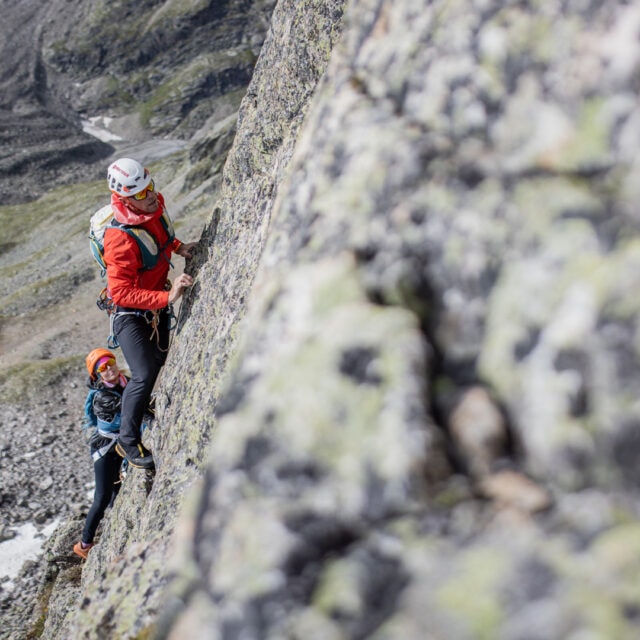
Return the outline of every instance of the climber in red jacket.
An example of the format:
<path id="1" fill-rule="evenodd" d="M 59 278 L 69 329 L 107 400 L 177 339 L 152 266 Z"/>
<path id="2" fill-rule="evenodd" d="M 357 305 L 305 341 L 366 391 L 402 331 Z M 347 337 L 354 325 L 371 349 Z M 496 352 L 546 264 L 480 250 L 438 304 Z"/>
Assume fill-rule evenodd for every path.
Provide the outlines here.
<path id="1" fill-rule="evenodd" d="M 167 357 L 171 316 L 170 307 L 193 282 L 190 275 L 182 273 L 170 285 L 168 277 L 172 252 L 189 259 L 197 243 L 184 244 L 175 237 L 173 226 L 165 208 L 164 198 L 158 191 L 148 171 L 138 161 L 128 158 L 120 158 L 110 165 L 107 176 L 115 222 L 106 229 L 104 237 L 104 257 L 107 268 L 107 282 L 109 294 L 115 305 L 113 324 L 114 337 L 121 348 L 131 373 L 131 379 L 123 392 L 120 433 L 115 448 L 118 454 L 127 459 L 130 465 L 141 468 L 152 468 L 154 464 L 152 455 L 141 442 L 141 426 L 143 415 L 158 375 Z M 118 228 L 125 225 L 135 229 L 136 238 Z"/>

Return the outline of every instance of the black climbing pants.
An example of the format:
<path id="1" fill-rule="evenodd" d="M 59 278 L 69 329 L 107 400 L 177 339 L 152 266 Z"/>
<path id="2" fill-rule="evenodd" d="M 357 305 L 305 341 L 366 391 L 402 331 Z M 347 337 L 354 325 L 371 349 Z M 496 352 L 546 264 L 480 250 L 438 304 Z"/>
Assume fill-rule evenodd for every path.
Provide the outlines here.
<path id="1" fill-rule="evenodd" d="M 113 446 L 104 456 L 94 461 L 95 489 L 93 502 L 86 519 L 81 541 L 87 544 L 93 542 L 97 528 L 103 517 L 107 507 L 112 505 L 120 487 L 119 471 L 123 460 L 115 451 Z"/>
<path id="2" fill-rule="evenodd" d="M 170 313 L 165 309 L 160 312 L 156 329 L 152 326 L 150 313 L 135 314 L 129 313 L 118 313 L 114 321 L 114 334 L 121 348 L 132 376 L 124 390 L 121 409 L 121 422 L 119 440 L 125 447 L 134 447 L 141 442 L 141 427 L 144 414 L 149 402 L 157 377 L 167 357 L 170 329 Z"/>

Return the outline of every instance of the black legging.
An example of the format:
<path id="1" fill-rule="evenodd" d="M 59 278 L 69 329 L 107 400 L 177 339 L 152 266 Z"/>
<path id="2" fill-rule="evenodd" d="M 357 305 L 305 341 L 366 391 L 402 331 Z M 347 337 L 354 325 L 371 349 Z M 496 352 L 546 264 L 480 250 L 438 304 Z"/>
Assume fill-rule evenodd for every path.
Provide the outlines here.
<path id="1" fill-rule="evenodd" d="M 150 315 L 117 314 L 114 324 L 114 332 L 131 372 L 131 378 L 125 388 L 122 399 L 120 432 L 119 441 L 126 446 L 136 446 L 141 440 L 141 424 L 158 375 L 166 359 L 169 344 L 170 316 L 166 309 L 160 313 L 157 335 L 153 335 L 153 328 L 148 320 Z"/>
<path id="2" fill-rule="evenodd" d="M 93 502 L 86 519 L 81 542 L 88 544 L 93 542 L 97 528 L 104 515 L 106 508 L 112 504 L 120 488 L 119 472 L 123 460 L 116 452 L 113 446 L 105 455 L 94 462 L 95 489 Z"/>

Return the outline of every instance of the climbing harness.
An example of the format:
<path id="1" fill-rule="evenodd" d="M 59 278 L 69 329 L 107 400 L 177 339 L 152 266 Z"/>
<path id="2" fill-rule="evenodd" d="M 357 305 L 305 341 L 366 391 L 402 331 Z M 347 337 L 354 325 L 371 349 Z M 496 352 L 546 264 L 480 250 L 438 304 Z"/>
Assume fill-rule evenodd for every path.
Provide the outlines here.
<path id="1" fill-rule="evenodd" d="M 119 435 L 119 431 L 107 431 L 103 429 L 97 428 L 92 438 L 96 438 L 101 437 L 110 441 L 92 453 L 92 459 L 94 462 L 104 457 L 116 443 Z M 143 422 L 141 425 L 141 434 L 147 428 L 147 424 Z"/>
<path id="2" fill-rule="evenodd" d="M 106 312 L 109 317 L 110 331 L 107 341 L 107 345 L 109 349 L 116 349 L 120 346 L 115 335 L 114 325 L 115 317 L 123 315 L 135 315 L 144 318 L 152 328 L 151 340 L 155 337 L 159 348 L 159 330 L 160 314 L 165 309 L 148 310 L 142 310 L 130 309 L 122 310 L 117 307 L 110 296 L 107 287 L 103 287 L 96 302 L 97 307 Z M 169 330 L 173 331 L 177 325 L 178 320 L 174 312 L 173 304 L 170 304 L 165 308 L 169 316 Z M 167 286 L 170 290 L 170 282 L 167 280 Z M 168 349 L 160 349 L 165 352 Z"/>
<path id="3" fill-rule="evenodd" d="M 119 310 L 116 306 L 112 304 L 112 309 L 109 313 L 110 323 L 110 334 L 107 339 L 107 344 L 109 348 L 119 348 L 119 344 L 115 335 L 114 324 L 116 316 L 133 315 L 143 318 L 152 328 L 150 340 L 156 339 L 156 344 L 159 350 L 163 352 L 168 351 L 169 346 L 163 350 L 160 346 L 160 338 L 159 327 L 161 312 L 166 311 L 169 316 L 169 331 L 173 330 L 177 323 L 172 303 L 163 309 L 149 310 Z"/>
<path id="4" fill-rule="evenodd" d="M 110 442 L 106 444 L 92 453 L 92 458 L 94 462 L 104 457 L 115 444 L 117 440 L 118 436 L 118 432 L 111 432 L 105 431 L 101 429 L 97 429 L 96 434 L 103 438 L 108 439 Z"/>

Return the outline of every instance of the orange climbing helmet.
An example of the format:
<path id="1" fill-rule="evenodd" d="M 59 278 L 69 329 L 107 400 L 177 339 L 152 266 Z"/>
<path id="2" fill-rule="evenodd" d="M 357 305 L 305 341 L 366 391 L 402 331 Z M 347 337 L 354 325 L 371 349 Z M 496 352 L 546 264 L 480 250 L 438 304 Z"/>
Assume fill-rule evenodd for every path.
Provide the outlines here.
<path id="1" fill-rule="evenodd" d="M 95 380 L 96 378 L 95 368 L 100 359 L 106 357 L 116 359 L 115 355 L 110 351 L 104 348 L 96 348 L 89 353 L 86 358 L 86 366 L 89 374 L 92 380 Z"/>

